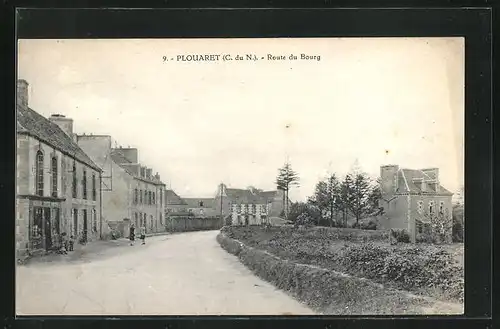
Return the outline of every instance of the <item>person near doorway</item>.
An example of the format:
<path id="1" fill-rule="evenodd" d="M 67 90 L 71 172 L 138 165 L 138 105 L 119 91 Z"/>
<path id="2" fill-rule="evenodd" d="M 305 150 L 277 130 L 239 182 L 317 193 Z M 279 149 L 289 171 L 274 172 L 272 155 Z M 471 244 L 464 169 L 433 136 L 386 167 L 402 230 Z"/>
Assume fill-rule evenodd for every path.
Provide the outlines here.
<path id="1" fill-rule="evenodd" d="M 145 242 L 145 237 L 146 231 L 144 226 L 141 226 L 140 231 L 142 243 L 144 246 Z"/>
<path id="2" fill-rule="evenodd" d="M 132 223 L 130 227 L 129 232 L 130 245 L 133 246 L 135 241 L 135 227 L 133 223 Z"/>
<path id="3" fill-rule="evenodd" d="M 73 235 L 71 235 L 69 241 L 69 251 L 74 251 L 74 247 L 75 239 Z"/>

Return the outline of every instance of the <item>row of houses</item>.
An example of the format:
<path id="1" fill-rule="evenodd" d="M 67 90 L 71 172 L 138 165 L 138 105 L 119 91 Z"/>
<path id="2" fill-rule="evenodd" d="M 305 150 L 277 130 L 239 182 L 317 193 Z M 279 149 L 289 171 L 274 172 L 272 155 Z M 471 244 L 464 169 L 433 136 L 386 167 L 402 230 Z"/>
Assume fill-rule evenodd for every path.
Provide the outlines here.
<path id="1" fill-rule="evenodd" d="M 17 80 L 17 106 L 16 212 L 16 249 L 18 257 L 60 248 L 63 234 L 74 237 L 75 241 L 83 243 L 106 238 L 113 225 L 135 223 L 136 227 L 145 226 L 147 232 L 165 231 L 164 219 L 165 211 L 165 186 L 159 175 L 139 161 L 137 148 L 112 147 L 111 136 L 105 135 L 78 135 L 73 132 L 73 120 L 57 113 L 47 119 L 29 107 L 28 84 L 25 80 Z"/>
<path id="2" fill-rule="evenodd" d="M 285 203 L 285 196 L 282 190 L 265 191 L 252 187 L 243 189 L 239 188 L 229 188 L 224 184 L 220 184 L 214 198 L 183 198 L 178 195 L 172 190 L 167 190 L 166 211 L 169 217 L 176 216 L 183 216 L 212 217 L 219 216 L 225 219 L 225 224 L 240 225 L 259 225 L 265 223 L 269 218 L 278 217 L 283 211 Z M 288 200 L 289 205 L 292 203 Z"/>
<path id="3" fill-rule="evenodd" d="M 18 257 L 60 248 L 63 233 L 81 243 L 107 238 L 113 229 L 126 234 L 131 223 L 137 227 L 144 226 L 147 233 L 158 233 L 168 229 L 167 221 L 174 216 L 197 217 L 217 217 L 229 219 L 234 224 L 260 224 L 271 216 L 278 216 L 283 209 L 284 195 L 278 191 L 264 191 L 253 188 L 241 189 L 228 188 L 222 183 L 218 188 L 217 195 L 211 198 L 181 198 L 173 190 L 167 189 L 158 172 L 153 173 L 153 169 L 140 162 L 138 148 L 113 146 L 111 135 L 76 134 L 73 130 L 73 120 L 60 114 L 53 114 L 48 119 L 29 107 L 28 84 L 26 80 L 17 80 L 17 125 L 16 248 Z"/>

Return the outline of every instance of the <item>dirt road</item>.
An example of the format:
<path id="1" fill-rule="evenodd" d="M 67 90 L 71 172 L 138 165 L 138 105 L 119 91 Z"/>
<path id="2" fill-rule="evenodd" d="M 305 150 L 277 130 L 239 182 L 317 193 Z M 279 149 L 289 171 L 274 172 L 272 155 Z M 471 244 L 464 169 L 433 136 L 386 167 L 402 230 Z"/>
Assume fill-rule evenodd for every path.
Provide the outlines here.
<path id="1" fill-rule="evenodd" d="M 16 271 L 16 307 L 18 315 L 270 315 L 293 314 L 315 314 L 312 310 L 255 276 L 234 257 L 223 250 L 215 240 L 218 231 L 207 231 L 155 237 L 148 238 L 146 245 L 129 246 L 125 242 L 122 246 L 85 256 L 82 261 L 70 262 L 35 263 L 28 266 L 19 266 Z"/>

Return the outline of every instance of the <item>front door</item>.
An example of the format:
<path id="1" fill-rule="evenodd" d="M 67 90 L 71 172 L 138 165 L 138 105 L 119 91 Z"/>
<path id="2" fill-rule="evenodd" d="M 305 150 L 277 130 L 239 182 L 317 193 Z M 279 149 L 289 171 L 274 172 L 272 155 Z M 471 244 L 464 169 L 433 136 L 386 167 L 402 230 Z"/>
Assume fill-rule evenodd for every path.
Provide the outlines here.
<path id="1" fill-rule="evenodd" d="M 51 216 L 51 209 L 47 207 L 43 208 L 44 225 L 45 243 L 45 249 L 49 251 L 52 247 L 52 237 Z"/>
<path id="2" fill-rule="evenodd" d="M 43 214 L 43 208 L 41 207 L 33 207 L 33 224 L 31 228 L 31 247 L 33 250 L 42 249 L 43 247 L 43 225 L 44 221 Z"/>
<path id="3" fill-rule="evenodd" d="M 87 242 L 88 226 L 87 210 L 85 208 L 83 211 L 83 234 L 82 239 L 84 244 L 85 243 Z"/>

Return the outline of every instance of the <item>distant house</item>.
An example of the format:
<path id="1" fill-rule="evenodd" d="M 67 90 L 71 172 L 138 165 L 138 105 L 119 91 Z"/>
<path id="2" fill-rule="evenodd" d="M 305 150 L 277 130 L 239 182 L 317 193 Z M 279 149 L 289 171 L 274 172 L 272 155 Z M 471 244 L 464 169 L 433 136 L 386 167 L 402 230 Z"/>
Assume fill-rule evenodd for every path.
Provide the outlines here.
<path id="1" fill-rule="evenodd" d="M 164 198 L 165 184 L 161 181 L 159 173 L 154 174 L 152 169 L 145 166 L 139 162 L 137 148 L 112 147 L 111 136 L 107 135 L 77 135 L 77 141 L 79 146 L 97 163 L 103 168 L 102 186 L 103 190 L 103 215 L 109 223 L 114 223 L 123 228 L 123 234 L 128 235 L 129 224 L 133 222 L 136 227 L 144 226 L 147 233 L 161 232 L 166 230 L 164 215 Z"/>
<path id="2" fill-rule="evenodd" d="M 191 213 L 197 217 L 212 217 L 220 215 L 220 212 L 217 211 L 215 204 L 215 198 L 181 198 L 186 203 L 187 211 Z"/>
<path id="3" fill-rule="evenodd" d="M 381 222 L 382 228 L 390 228 L 405 229 L 409 232 L 412 242 L 415 242 L 417 232 L 422 232 L 422 227 L 421 223 L 428 223 L 431 216 L 441 215 L 451 220 L 452 212 L 452 198 L 453 194 L 441 185 L 439 179 L 439 168 L 417 169 L 409 169 L 401 168 L 397 165 L 386 165 L 380 167 L 381 186 L 382 198 L 380 206 L 384 208 L 384 218 Z M 451 226 L 448 233 L 451 238 Z"/>
<path id="4" fill-rule="evenodd" d="M 169 189 L 165 191 L 165 216 L 170 216 L 181 215 L 185 216 L 189 215 L 188 210 L 188 206 L 186 202 L 178 195 L 173 191 L 173 190 Z"/>
<path id="5" fill-rule="evenodd" d="M 221 209 L 221 202 L 223 217 L 230 218 L 232 225 L 258 225 L 267 222 L 269 217 L 278 217 L 284 208 L 284 200 L 282 191 L 264 191 L 250 187 L 246 189 L 227 188 L 223 183 L 219 187 L 219 191 L 215 199 L 215 206 L 216 210 L 220 215 Z M 222 203 L 221 201 L 222 194 Z"/>

